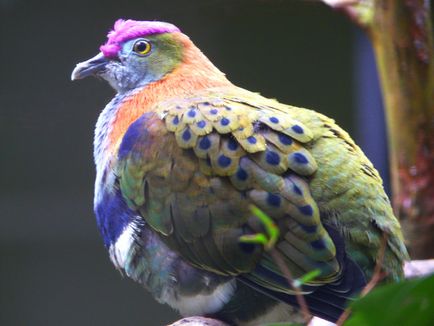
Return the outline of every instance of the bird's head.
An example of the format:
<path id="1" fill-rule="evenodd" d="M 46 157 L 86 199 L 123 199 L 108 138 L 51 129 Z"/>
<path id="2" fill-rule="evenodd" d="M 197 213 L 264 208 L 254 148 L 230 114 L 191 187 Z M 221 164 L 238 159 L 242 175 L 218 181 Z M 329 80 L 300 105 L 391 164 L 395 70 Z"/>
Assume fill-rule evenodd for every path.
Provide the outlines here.
<path id="1" fill-rule="evenodd" d="M 92 75 L 101 77 L 109 82 L 112 87 L 120 93 L 145 86 L 150 83 L 157 81 L 163 78 L 181 64 L 184 59 L 186 48 L 192 45 L 191 41 L 175 26 L 166 22 L 150 21 L 118 20 L 115 24 L 113 30 L 109 32 L 107 42 L 99 48 L 101 52 L 94 57 L 78 64 L 72 73 L 71 79 L 76 80 Z"/>

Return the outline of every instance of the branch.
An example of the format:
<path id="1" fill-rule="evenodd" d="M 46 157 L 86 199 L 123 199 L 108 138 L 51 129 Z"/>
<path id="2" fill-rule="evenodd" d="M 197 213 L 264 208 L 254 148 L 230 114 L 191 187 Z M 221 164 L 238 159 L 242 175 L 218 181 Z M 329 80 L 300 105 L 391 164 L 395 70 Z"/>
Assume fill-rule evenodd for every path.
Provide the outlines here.
<path id="1" fill-rule="evenodd" d="M 167 326 L 228 326 L 228 325 L 219 320 L 208 318 L 197 316 L 192 316 L 194 317 L 189 317 L 179 320 L 172 324 Z"/>
<path id="2" fill-rule="evenodd" d="M 302 314 L 307 325 L 312 318 L 312 316 L 310 313 L 305 299 L 303 295 L 299 286 L 295 285 L 294 280 L 291 273 L 289 269 L 284 262 L 278 251 L 272 248 L 269 252 L 275 262 L 287 280 L 290 285 L 293 289 Z"/>

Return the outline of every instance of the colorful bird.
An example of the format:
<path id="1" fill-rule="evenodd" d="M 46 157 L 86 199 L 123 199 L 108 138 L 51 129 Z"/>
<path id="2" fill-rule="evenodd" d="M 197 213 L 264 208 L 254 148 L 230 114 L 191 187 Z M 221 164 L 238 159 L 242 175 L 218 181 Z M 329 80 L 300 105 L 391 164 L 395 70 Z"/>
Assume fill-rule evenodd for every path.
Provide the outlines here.
<path id="1" fill-rule="evenodd" d="M 94 207 L 99 228 L 114 265 L 129 277 L 142 284 L 161 302 L 168 304 L 185 316 L 198 315 L 209 316 L 234 324 L 250 324 L 283 321 L 291 317 L 297 302 L 292 288 L 264 245 L 240 241 L 266 231 L 250 209 L 253 204 L 267 214 L 280 231 L 274 247 L 295 279 L 317 268 L 321 274 L 302 287 L 311 314 L 333 321 L 338 318 L 352 297 L 357 295 L 371 277 L 385 236 L 384 258 L 381 265 L 389 280 L 399 280 L 403 277 L 402 265 L 407 256 L 399 224 L 393 213 L 378 173 L 349 135 L 332 120 L 314 111 L 282 104 L 233 85 L 175 25 L 154 21 L 118 20 L 98 55 L 77 65 L 72 74 L 73 80 L 95 75 L 105 79 L 118 92 L 101 113 L 96 126 L 94 152 L 97 173 L 96 177 Z"/>

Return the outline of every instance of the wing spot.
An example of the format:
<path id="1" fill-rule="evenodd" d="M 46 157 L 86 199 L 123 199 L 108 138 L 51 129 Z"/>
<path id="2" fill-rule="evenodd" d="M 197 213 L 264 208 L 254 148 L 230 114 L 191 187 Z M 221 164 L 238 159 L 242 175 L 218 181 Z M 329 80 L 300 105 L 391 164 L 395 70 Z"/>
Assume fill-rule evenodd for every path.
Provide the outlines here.
<path id="1" fill-rule="evenodd" d="M 298 207 L 299 211 L 303 214 L 305 215 L 312 216 L 313 214 L 313 209 L 311 205 L 306 205 L 304 206 Z"/>
<path id="2" fill-rule="evenodd" d="M 268 193 L 267 200 L 267 202 L 270 206 L 279 207 L 281 203 L 281 197 L 277 195 L 270 193 Z"/>
<path id="3" fill-rule="evenodd" d="M 293 124 L 292 129 L 295 133 L 302 134 L 304 132 L 302 127 L 298 125 L 294 125 Z"/>
<path id="4" fill-rule="evenodd" d="M 301 196 L 302 195 L 303 195 L 302 191 L 298 186 L 294 184 L 293 187 L 293 191 L 297 194 Z"/>
<path id="5" fill-rule="evenodd" d="M 276 117 L 273 116 L 269 118 L 269 121 L 275 124 L 279 123 L 279 119 Z"/>
<path id="6" fill-rule="evenodd" d="M 256 137 L 252 136 L 249 136 L 247 139 L 247 141 L 251 144 L 256 144 L 257 142 L 257 141 Z"/>
<path id="7" fill-rule="evenodd" d="M 280 134 L 279 132 L 278 137 L 280 142 L 285 145 L 291 145 L 293 141 L 292 138 L 284 134 Z"/>
<path id="8" fill-rule="evenodd" d="M 240 168 L 239 168 L 236 174 L 237 178 L 242 181 L 243 181 L 247 180 L 248 176 L 247 172 L 244 169 Z"/>
<path id="9" fill-rule="evenodd" d="M 194 118 L 196 115 L 196 111 L 194 109 L 190 109 L 188 112 L 188 116 L 192 118 Z"/>
<path id="10" fill-rule="evenodd" d="M 231 163 L 232 159 L 224 155 L 220 155 L 218 159 L 218 164 L 222 167 L 228 167 Z"/>
<path id="11" fill-rule="evenodd" d="M 278 154 L 276 152 L 272 151 L 267 151 L 266 154 L 266 162 L 271 165 L 278 165 L 280 162 L 280 158 Z"/>
<path id="12" fill-rule="evenodd" d="M 317 230 L 317 226 L 315 225 L 310 225 L 300 224 L 301 228 L 306 232 L 311 234 L 316 232 Z"/>
<path id="13" fill-rule="evenodd" d="M 306 164 L 309 163 L 308 158 L 307 160 L 306 156 L 301 153 L 296 152 L 296 153 L 293 154 L 293 157 L 296 163 L 302 164 Z"/>
<path id="14" fill-rule="evenodd" d="M 215 115 L 219 112 L 218 111 L 217 109 L 211 109 L 210 112 L 210 114 Z"/>
<path id="15" fill-rule="evenodd" d="M 204 128 L 206 126 L 206 122 L 204 120 L 200 120 L 202 121 L 197 122 L 197 126 L 200 128 Z"/>
<path id="16" fill-rule="evenodd" d="M 223 117 L 220 122 L 222 126 L 227 126 L 230 122 L 230 120 L 224 117 Z"/>
<path id="17" fill-rule="evenodd" d="M 200 140 L 199 145 L 200 149 L 205 150 L 209 149 L 211 147 L 211 143 L 208 137 L 206 136 L 204 137 Z"/>
<path id="18" fill-rule="evenodd" d="M 191 138 L 191 133 L 189 129 L 187 129 L 183 132 L 182 137 L 182 139 L 185 141 L 189 141 Z"/>
<path id="19" fill-rule="evenodd" d="M 228 144 L 228 148 L 233 151 L 237 150 L 238 146 L 238 143 L 232 138 L 230 138 Z"/>
<path id="20" fill-rule="evenodd" d="M 326 249 L 326 246 L 323 240 L 324 239 L 317 239 L 319 240 L 315 240 L 311 242 L 311 246 L 315 249 L 317 250 L 321 250 Z"/>

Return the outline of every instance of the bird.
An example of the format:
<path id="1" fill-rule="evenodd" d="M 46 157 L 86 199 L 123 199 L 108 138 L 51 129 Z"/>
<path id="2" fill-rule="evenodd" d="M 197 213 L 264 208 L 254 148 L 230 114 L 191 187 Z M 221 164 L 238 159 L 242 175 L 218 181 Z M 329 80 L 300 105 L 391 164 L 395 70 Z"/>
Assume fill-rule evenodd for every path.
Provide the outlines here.
<path id="1" fill-rule="evenodd" d="M 316 269 L 318 275 L 300 287 L 310 314 L 335 322 L 371 279 L 377 264 L 381 264 L 385 281 L 400 281 L 403 277 L 403 263 L 408 257 L 399 223 L 393 212 L 378 172 L 349 135 L 330 118 L 313 110 L 287 105 L 234 85 L 177 26 L 165 22 L 118 19 L 97 55 L 76 65 L 71 80 L 94 76 L 108 82 L 117 93 L 102 111 L 96 124 L 94 143 L 94 158 L 96 169 L 94 204 L 97 225 L 112 262 L 121 273 L 143 285 L 159 302 L 167 304 L 184 316 L 203 316 L 215 318 L 233 325 L 257 325 L 261 323 L 285 321 L 300 312 L 294 288 L 265 244 L 245 241 L 267 233 L 267 229 L 252 211 L 254 206 L 268 217 L 279 232 L 271 247 L 295 280 Z"/>

